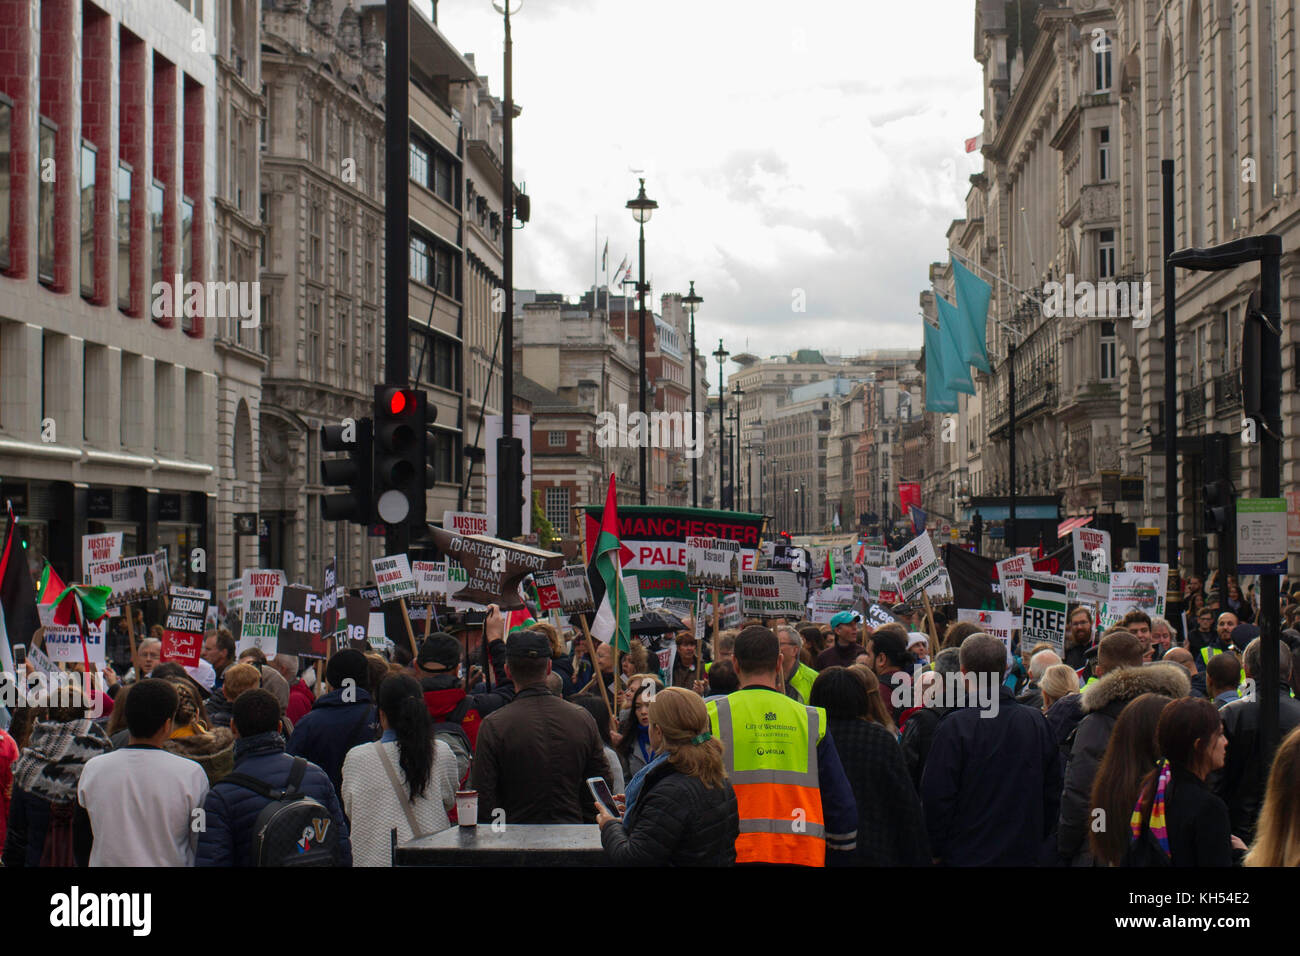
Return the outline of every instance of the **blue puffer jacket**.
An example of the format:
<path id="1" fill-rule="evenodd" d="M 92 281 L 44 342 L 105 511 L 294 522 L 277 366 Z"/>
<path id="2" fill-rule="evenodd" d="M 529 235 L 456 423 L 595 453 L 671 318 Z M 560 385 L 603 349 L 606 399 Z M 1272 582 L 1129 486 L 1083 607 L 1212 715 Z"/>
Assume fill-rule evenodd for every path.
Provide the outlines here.
<path id="1" fill-rule="evenodd" d="M 330 691 L 316 700 L 310 712 L 303 717 L 296 726 L 285 749 L 287 753 L 304 757 L 326 772 L 334 786 L 336 794 L 340 794 L 342 766 L 348 750 L 355 746 L 377 740 L 381 733 L 376 709 L 372 705 L 370 694 L 364 689 L 352 689 L 348 696 L 356 699 L 349 702 L 343 701 L 344 689 Z"/>
<path id="2" fill-rule="evenodd" d="M 219 782 L 208 793 L 204 805 L 206 829 L 201 833 L 196 850 L 196 866 L 205 867 L 251 866 L 253 830 L 258 814 L 270 801 L 253 791 L 232 783 Z M 283 787 L 287 785 L 294 758 L 284 752 L 284 739 L 274 732 L 238 739 L 235 744 L 235 771 L 263 781 L 270 787 Z M 340 835 L 343 866 L 352 866 L 352 853 L 347 824 L 335 791 L 323 769 L 309 763 L 300 789 L 326 807 Z"/>

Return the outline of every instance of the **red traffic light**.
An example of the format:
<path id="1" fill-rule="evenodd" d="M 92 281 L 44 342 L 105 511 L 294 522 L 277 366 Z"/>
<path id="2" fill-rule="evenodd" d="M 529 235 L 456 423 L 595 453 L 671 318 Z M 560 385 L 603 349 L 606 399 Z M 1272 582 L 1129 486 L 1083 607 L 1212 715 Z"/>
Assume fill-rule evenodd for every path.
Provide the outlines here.
<path id="1" fill-rule="evenodd" d="M 389 401 L 390 413 L 395 415 L 400 414 L 405 410 L 408 404 L 408 400 L 406 394 L 401 390 L 395 390 L 391 393 Z"/>

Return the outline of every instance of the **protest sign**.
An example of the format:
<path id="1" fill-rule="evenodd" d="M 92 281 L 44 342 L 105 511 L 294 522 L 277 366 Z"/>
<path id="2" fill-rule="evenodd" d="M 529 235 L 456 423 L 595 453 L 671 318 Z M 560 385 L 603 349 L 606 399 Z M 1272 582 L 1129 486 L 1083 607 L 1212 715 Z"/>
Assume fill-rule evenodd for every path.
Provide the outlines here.
<path id="1" fill-rule="evenodd" d="M 339 643 L 339 647 L 348 647 L 365 651 L 369 649 L 368 632 L 371 609 L 369 600 L 363 597 L 345 596 L 342 602 L 343 639 Z"/>
<path id="2" fill-rule="evenodd" d="M 999 579 L 1001 596 L 1005 610 L 1015 615 L 1019 615 L 1022 609 L 1024 589 L 1024 575 L 1033 571 L 1032 556 L 1025 554 L 1018 554 L 996 563 L 996 571 Z"/>
<path id="3" fill-rule="evenodd" d="M 889 553 L 886 547 L 866 546 L 863 551 L 863 565 L 870 567 L 878 567 L 883 566 L 889 562 Z"/>
<path id="4" fill-rule="evenodd" d="M 328 656 L 328 644 L 329 634 L 324 627 L 324 604 L 321 595 L 307 588 L 296 586 L 288 586 L 283 589 L 277 648 L 278 652 L 305 658 L 322 659 Z"/>
<path id="5" fill-rule="evenodd" d="M 338 596 L 336 558 L 332 557 L 324 572 L 324 586 L 321 592 L 322 603 L 324 611 L 323 618 L 323 634 L 327 639 L 331 637 L 337 632 L 339 615 L 338 608 Z"/>
<path id="6" fill-rule="evenodd" d="M 693 617 L 694 602 L 689 601 L 678 598 L 664 598 L 659 600 L 661 609 L 677 617 L 683 621 Z M 643 599 L 643 604 L 649 599 Z"/>
<path id="7" fill-rule="evenodd" d="M 690 587 L 720 590 L 732 590 L 740 588 L 741 562 L 741 547 L 739 541 L 693 536 L 686 539 L 686 582 Z"/>
<path id="8" fill-rule="evenodd" d="M 908 599 L 927 585 L 933 582 L 942 569 L 930 538 L 922 533 L 893 555 L 893 565 L 897 572 L 900 592 L 904 600 Z"/>
<path id="9" fill-rule="evenodd" d="M 243 599 L 243 591 L 242 580 L 235 580 L 228 583 L 227 590 L 226 608 L 228 613 L 238 613 L 242 612 Z"/>
<path id="10" fill-rule="evenodd" d="M 710 612 L 705 590 L 700 590 L 697 595 L 696 611 L 694 617 L 694 630 L 697 646 L 702 646 L 706 632 L 707 618 Z"/>
<path id="11" fill-rule="evenodd" d="M 806 619 L 814 623 L 828 623 L 833 616 L 841 611 L 852 610 L 855 602 L 851 589 L 828 588 L 823 590 L 814 591 L 807 603 L 808 612 Z"/>
<path id="12" fill-rule="evenodd" d="M 1032 572 L 1024 576 L 1024 598 L 1022 603 L 1021 646 L 1027 649 L 1041 642 L 1049 643 L 1059 656 L 1064 654 L 1067 600 L 1067 582 L 1061 577 Z"/>
<path id="13" fill-rule="evenodd" d="M 676 651 L 676 639 L 666 636 L 661 639 L 659 648 L 654 652 L 655 662 L 662 677 L 668 686 L 672 686 L 673 669 L 675 665 Z"/>
<path id="14" fill-rule="evenodd" d="M 90 563 L 87 569 L 88 583 L 92 585 L 104 585 L 109 587 L 111 593 L 106 602 L 107 606 L 120 606 L 157 597 L 160 589 L 166 584 L 165 561 L 160 569 L 154 554 L 149 554 Z"/>
<path id="15" fill-rule="evenodd" d="M 625 590 L 626 598 L 628 602 L 630 614 L 636 614 L 640 612 L 642 608 L 639 587 L 639 579 L 634 575 L 624 575 L 623 579 Z"/>
<path id="16" fill-rule="evenodd" d="M 1078 600 L 1104 602 L 1108 598 L 1111 568 L 1110 563 L 1111 544 L 1109 532 L 1091 528 L 1076 528 L 1073 533 L 1074 557 Z"/>
<path id="17" fill-rule="evenodd" d="M 623 546 L 620 563 L 625 573 L 634 572 L 639 577 L 641 594 L 646 598 L 671 597 L 692 598 L 694 589 L 686 584 L 686 542 L 688 537 L 722 538 L 740 543 L 741 565 L 738 570 L 736 588 L 740 572 L 756 570 L 764 516 L 757 514 L 699 509 L 650 506 L 619 506 L 618 511 L 618 537 Z M 586 509 L 585 524 L 586 559 L 590 560 L 591 550 L 599 536 L 603 507 L 590 507 Z"/>
<path id="18" fill-rule="evenodd" d="M 957 621 L 975 623 L 981 631 L 1002 641 L 1010 655 L 1013 639 L 1013 632 L 1017 626 L 1017 616 L 1008 611 L 998 611 L 963 609 L 958 608 L 957 613 Z"/>
<path id="19" fill-rule="evenodd" d="M 64 626 L 53 626 L 44 628 L 44 650 L 50 662 L 73 664 L 83 663 L 88 659 L 90 663 L 102 668 L 106 663 L 105 637 L 107 622 L 101 619 L 98 623 L 86 623 L 85 647 L 83 652 L 81 628 L 75 624 Z"/>
<path id="20" fill-rule="evenodd" d="M 372 565 L 381 603 L 385 603 L 415 596 L 417 592 L 417 585 L 406 553 L 372 558 Z"/>
<path id="21" fill-rule="evenodd" d="M 495 515 L 479 513 L 444 511 L 443 516 L 443 528 L 448 531 L 463 535 L 476 535 L 495 536 L 497 532 Z"/>
<path id="22" fill-rule="evenodd" d="M 1110 575 L 1109 596 L 1100 615 L 1099 627 L 1103 630 L 1120 621 L 1130 610 L 1140 610 L 1150 617 L 1163 616 L 1164 609 L 1166 565 L 1148 565 L 1158 569 L 1152 572 L 1114 572 Z"/>
<path id="23" fill-rule="evenodd" d="M 207 612 L 211 599 L 211 591 L 172 585 L 170 589 L 168 610 L 164 627 L 160 660 L 164 662 L 174 661 L 188 667 L 197 667 L 204 638 Z"/>
<path id="24" fill-rule="evenodd" d="M 925 593 L 933 604 L 945 605 L 953 602 L 952 586 L 946 569 L 941 568 L 938 577 L 930 584 L 925 587 Z"/>
<path id="25" fill-rule="evenodd" d="M 720 627 L 724 630 L 738 628 L 743 620 L 741 609 L 741 599 L 739 591 L 732 591 L 722 595 L 720 599 Z"/>
<path id="26" fill-rule="evenodd" d="M 742 608 L 744 615 L 754 617 L 781 617 L 797 619 L 803 615 L 804 605 L 804 588 L 794 573 L 789 571 L 743 572 L 741 586 Z"/>
<path id="27" fill-rule="evenodd" d="M 896 619 L 888 612 L 876 604 L 871 604 L 866 616 L 867 622 L 873 627 L 878 627 L 890 623 L 894 623 Z"/>
<path id="28" fill-rule="evenodd" d="M 876 597 L 880 604 L 888 606 L 901 603 L 903 599 L 899 586 L 898 573 L 896 569 L 887 566 L 881 569 L 881 574 L 878 593 Z"/>
<path id="29" fill-rule="evenodd" d="M 417 585 L 416 599 L 423 603 L 440 603 L 448 595 L 448 570 L 445 562 L 427 561 L 412 561 L 411 565 L 412 573 Z"/>
<path id="30" fill-rule="evenodd" d="M 560 601 L 560 611 L 566 615 L 594 611 L 594 601 L 585 567 L 580 565 L 559 568 L 554 573 L 554 579 Z"/>
<path id="31" fill-rule="evenodd" d="M 533 573 L 534 585 L 537 591 L 540 609 L 544 612 L 560 609 L 561 604 L 558 589 L 555 582 L 555 572 L 543 570 Z"/>
<path id="32" fill-rule="evenodd" d="M 108 561 L 115 561 L 120 558 L 123 545 L 123 532 L 113 532 L 113 533 L 82 535 L 82 570 L 87 570 L 92 563 Z"/>
<path id="33" fill-rule="evenodd" d="M 881 566 L 864 566 L 865 578 L 863 593 L 864 600 L 873 600 L 878 598 L 880 594 L 882 578 L 885 569 Z"/>
<path id="34" fill-rule="evenodd" d="M 525 576 L 544 570 L 554 570 L 563 566 L 563 555 L 488 536 L 465 536 L 434 527 L 430 530 L 435 544 L 450 559 L 454 559 L 464 567 L 467 580 L 464 587 L 454 592 L 455 599 L 486 605 L 496 603 L 502 612 L 526 607 L 520 592 L 520 586 Z"/>
<path id="35" fill-rule="evenodd" d="M 285 584 L 285 573 L 279 570 L 244 569 L 242 581 L 245 608 L 242 621 L 241 638 L 238 649 L 239 653 L 250 647 L 259 647 L 269 658 L 276 653 L 280 624 L 280 612 Z"/>

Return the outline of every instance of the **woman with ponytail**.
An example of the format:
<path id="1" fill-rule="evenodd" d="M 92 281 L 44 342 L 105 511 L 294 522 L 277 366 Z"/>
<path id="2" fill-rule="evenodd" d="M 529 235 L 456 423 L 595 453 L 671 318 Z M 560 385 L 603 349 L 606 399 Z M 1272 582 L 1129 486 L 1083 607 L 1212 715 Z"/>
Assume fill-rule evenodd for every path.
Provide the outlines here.
<path id="1" fill-rule="evenodd" d="M 1233 864 L 1233 848 L 1244 850 L 1246 845 L 1232 835 L 1227 805 L 1205 785 L 1206 776 L 1223 766 L 1226 744 L 1221 717 L 1213 703 L 1203 698 L 1180 698 L 1166 704 L 1156 724 L 1156 738 L 1161 759 L 1158 765 L 1144 777 L 1130 823 L 1132 842 L 1123 862 L 1127 866 L 1227 867 Z"/>
<path id="2" fill-rule="evenodd" d="M 628 866 L 727 866 L 735 863 L 735 842 L 739 833 L 738 807 L 733 789 L 725 775 L 722 744 L 711 736 L 709 717 L 701 696 L 681 687 L 655 691 L 649 684 L 649 737 L 653 750 L 660 754 L 628 788 L 626 813 L 621 820 L 610 815 L 597 803 L 597 821 L 606 855 L 613 864 Z"/>
<path id="3" fill-rule="evenodd" d="M 341 792 L 344 810 L 350 820 L 354 866 L 391 866 L 391 832 L 396 829 L 398 845 L 448 829 L 458 781 L 456 758 L 447 743 L 436 740 L 419 683 L 407 674 L 392 674 L 380 683 L 377 696 L 382 735 L 379 741 L 351 748 L 343 763 Z"/>

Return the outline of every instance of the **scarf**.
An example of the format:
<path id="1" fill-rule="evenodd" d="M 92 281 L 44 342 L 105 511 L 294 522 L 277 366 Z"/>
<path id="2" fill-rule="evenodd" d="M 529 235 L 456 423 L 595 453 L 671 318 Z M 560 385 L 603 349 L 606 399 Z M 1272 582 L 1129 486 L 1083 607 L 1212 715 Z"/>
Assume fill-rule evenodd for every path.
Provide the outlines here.
<path id="1" fill-rule="evenodd" d="M 15 767 L 13 785 L 51 802 L 75 802 L 80 774 L 87 760 L 112 750 L 112 744 L 101 728 L 88 718 L 66 722 L 36 721 L 30 739 Z"/>
<path id="2" fill-rule="evenodd" d="M 642 726 L 638 725 L 637 729 L 638 739 L 638 746 L 642 758 L 645 763 L 650 763 L 653 753 L 649 743 L 649 730 L 648 726 Z"/>
<path id="3" fill-rule="evenodd" d="M 638 771 L 625 787 L 625 811 L 623 815 L 624 821 L 628 818 L 636 800 L 644 785 L 645 779 L 652 770 L 669 759 L 670 755 L 666 752 L 657 756 Z"/>
<path id="4" fill-rule="evenodd" d="M 1171 765 L 1168 760 L 1163 760 L 1160 766 L 1157 785 L 1149 821 L 1149 829 L 1167 858 L 1171 858 L 1165 815 L 1166 795 L 1167 787 L 1172 775 Z M 1145 806 L 1140 794 L 1131 818 L 1131 832 L 1135 841 L 1140 837 L 1142 830 L 1142 816 Z"/>

